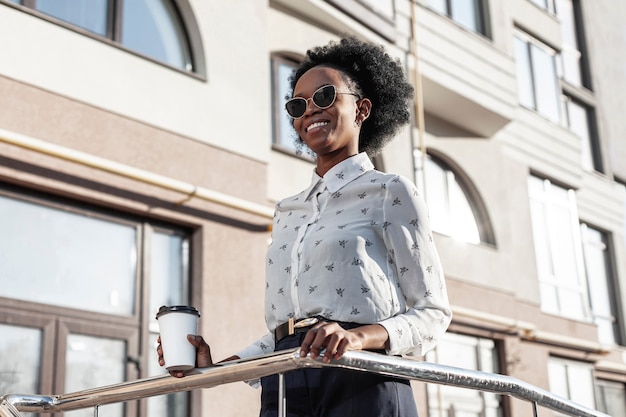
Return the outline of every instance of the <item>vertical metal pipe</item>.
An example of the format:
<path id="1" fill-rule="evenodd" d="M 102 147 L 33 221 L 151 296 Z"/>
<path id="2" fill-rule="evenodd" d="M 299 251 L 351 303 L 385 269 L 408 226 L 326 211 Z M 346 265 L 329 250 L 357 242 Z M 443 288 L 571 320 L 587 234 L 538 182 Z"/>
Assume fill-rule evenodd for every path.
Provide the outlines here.
<path id="1" fill-rule="evenodd" d="M 285 382 L 284 373 L 279 373 L 278 376 L 278 417 L 287 417 L 286 391 L 285 386 Z"/>

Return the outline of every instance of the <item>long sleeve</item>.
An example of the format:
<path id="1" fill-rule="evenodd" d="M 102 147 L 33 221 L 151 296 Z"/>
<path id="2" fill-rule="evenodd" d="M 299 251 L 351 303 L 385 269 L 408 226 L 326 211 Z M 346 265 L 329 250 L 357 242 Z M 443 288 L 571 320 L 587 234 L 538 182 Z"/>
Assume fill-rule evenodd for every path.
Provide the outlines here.
<path id="1" fill-rule="evenodd" d="M 386 185 L 386 195 L 383 202 L 384 221 L 383 225 L 384 239 L 387 246 L 389 267 L 394 269 L 401 291 L 406 303 L 406 311 L 380 322 L 389 333 L 390 347 L 388 354 L 403 354 L 422 355 L 435 346 L 438 340 L 446 330 L 451 320 L 451 315 L 442 266 L 434 244 L 426 205 L 414 184 L 401 177 L 395 177 Z"/>

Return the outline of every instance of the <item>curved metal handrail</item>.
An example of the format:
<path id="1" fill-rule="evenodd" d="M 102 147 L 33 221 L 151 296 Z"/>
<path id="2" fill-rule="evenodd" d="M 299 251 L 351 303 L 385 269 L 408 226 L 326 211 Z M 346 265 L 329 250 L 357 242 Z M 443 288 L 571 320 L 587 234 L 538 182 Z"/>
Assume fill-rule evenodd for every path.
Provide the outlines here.
<path id="1" fill-rule="evenodd" d="M 44 413 L 62 412 L 139 399 L 159 395 L 202 388 L 208 388 L 232 382 L 253 380 L 267 375 L 280 374 L 300 368 L 313 367 L 336 367 L 400 377 L 432 383 L 449 385 L 507 395 L 570 415 L 584 417 L 610 417 L 604 413 L 590 409 L 513 377 L 476 371 L 362 351 L 346 352 L 342 358 L 326 364 L 319 359 L 300 358 L 299 349 L 276 352 L 271 354 L 228 362 L 215 366 L 194 370 L 184 378 L 175 378 L 168 375 L 153 377 L 59 395 L 34 395 L 8 394 L 0 397 L 0 417 L 21 417 L 20 411 Z"/>

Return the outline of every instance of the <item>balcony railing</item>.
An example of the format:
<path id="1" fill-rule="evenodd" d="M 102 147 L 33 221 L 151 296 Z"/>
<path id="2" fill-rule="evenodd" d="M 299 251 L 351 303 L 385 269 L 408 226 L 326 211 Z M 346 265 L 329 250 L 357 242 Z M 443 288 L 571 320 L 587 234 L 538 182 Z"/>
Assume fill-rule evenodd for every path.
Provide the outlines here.
<path id="1" fill-rule="evenodd" d="M 510 376 L 489 373 L 361 351 L 348 352 L 339 360 L 334 360 L 327 364 L 318 359 L 300 358 L 299 349 L 283 351 L 261 356 L 224 363 L 220 365 L 196 370 L 184 378 L 176 378 L 166 375 L 132 381 L 60 395 L 7 394 L 0 397 L 0 417 L 21 417 L 21 412 L 54 413 L 93 407 L 96 417 L 100 405 L 129 401 L 153 396 L 216 386 L 233 382 L 250 380 L 273 374 L 279 374 L 279 416 L 286 416 L 286 404 L 282 374 L 300 368 L 337 367 L 398 377 L 430 383 L 441 384 L 507 395 L 531 402 L 535 417 L 538 417 L 538 406 L 558 411 L 563 414 L 580 417 L 610 417 L 604 413 L 590 409 Z"/>

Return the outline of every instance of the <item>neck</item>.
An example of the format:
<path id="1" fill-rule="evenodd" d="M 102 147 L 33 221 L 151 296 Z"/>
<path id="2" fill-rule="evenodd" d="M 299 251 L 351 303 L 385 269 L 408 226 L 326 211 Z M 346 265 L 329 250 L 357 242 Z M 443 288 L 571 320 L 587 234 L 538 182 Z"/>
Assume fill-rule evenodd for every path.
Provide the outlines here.
<path id="1" fill-rule="evenodd" d="M 322 177 L 331 169 L 336 165 L 341 162 L 353 156 L 357 155 L 356 151 L 355 153 L 339 155 L 332 156 L 326 155 L 322 157 L 318 155 L 316 169 L 317 174 Z"/>

